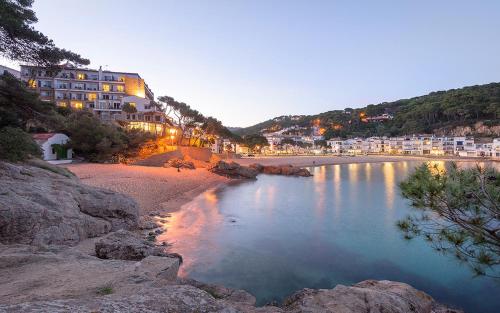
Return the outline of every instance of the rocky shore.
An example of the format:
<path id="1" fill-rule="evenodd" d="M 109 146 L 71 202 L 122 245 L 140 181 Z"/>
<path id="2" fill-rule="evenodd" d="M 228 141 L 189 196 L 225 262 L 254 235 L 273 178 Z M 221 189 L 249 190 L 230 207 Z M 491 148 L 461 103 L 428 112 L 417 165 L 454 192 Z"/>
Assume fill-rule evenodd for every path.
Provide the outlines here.
<path id="1" fill-rule="evenodd" d="M 399 313 L 406 312 L 433 313 L 456 312 L 437 303 L 428 295 L 406 284 L 388 281 L 365 281 L 352 286 L 339 285 L 332 289 L 313 290 L 304 289 L 295 293 L 278 306 L 255 307 L 255 297 L 242 290 L 235 290 L 177 277 L 177 272 L 183 261 L 179 255 L 167 253 L 163 247 L 148 239 L 149 228 L 154 227 L 134 199 L 110 190 L 86 185 L 68 171 L 38 161 L 31 164 L 13 164 L 0 162 L 0 278 L 0 312 L 334 312 L 349 313 L 360 312 Z"/>

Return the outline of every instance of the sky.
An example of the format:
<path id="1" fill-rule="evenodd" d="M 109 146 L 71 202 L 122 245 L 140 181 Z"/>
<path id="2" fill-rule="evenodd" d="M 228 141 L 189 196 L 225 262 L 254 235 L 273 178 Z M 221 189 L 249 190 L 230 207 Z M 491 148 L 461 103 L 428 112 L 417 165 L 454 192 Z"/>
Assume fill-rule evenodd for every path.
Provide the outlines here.
<path id="1" fill-rule="evenodd" d="M 167 95 L 190 105 L 205 115 L 219 118 L 226 126 L 249 126 L 276 116 L 292 114 L 312 114 L 348 107 L 357 107 L 421 95 L 434 91 L 500 81 L 500 1 L 420 0 L 337 1 L 217 0 L 192 1 L 134 0 L 35 0 L 34 9 L 39 20 L 35 27 L 51 38 L 58 46 L 74 51 L 91 60 L 89 67 L 139 73 L 157 96 Z"/>

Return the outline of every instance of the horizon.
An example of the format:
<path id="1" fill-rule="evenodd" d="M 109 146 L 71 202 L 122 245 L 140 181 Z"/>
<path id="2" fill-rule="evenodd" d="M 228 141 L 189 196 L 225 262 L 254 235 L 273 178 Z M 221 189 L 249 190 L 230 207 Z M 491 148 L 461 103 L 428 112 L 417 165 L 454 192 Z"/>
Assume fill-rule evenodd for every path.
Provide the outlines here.
<path id="1" fill-rule="evenodd" d="M 490 39 L 498 36 L 500 3 L 485 0 L 480 5 L 459 1 L 400 3 L 388 1 L 364 4 L 322 2 L 312 7 L 303 2 L 255 2 L 249 3 L 220 1 L 210 4 L 202 2 L 155 2 L 155 11 L 131 1 L 110 1 L 102 3 L 95 0 L 82 2 L 35 0 L 33 8 L 39 20 L 33 27 L 44 33 L 58 45 L 90 59 L 90 68 L 139 73 L 157 96 L 167 95 L 186 103 L 206 115 L 216 117 L 229 127 L 247 127 L 282 115 L 311 115 L 350 107 L 355 108 L 419 96 L 432 92 L 498 82 L 500 43 Z M 54 19 L 54 4 L 63 12 L 85 12 L 95 7 L 92 20 L 83 18 L 77 19 L 71 14 L 60 14 Z M 15 63 L 2 61 L 9 67 Z"/>

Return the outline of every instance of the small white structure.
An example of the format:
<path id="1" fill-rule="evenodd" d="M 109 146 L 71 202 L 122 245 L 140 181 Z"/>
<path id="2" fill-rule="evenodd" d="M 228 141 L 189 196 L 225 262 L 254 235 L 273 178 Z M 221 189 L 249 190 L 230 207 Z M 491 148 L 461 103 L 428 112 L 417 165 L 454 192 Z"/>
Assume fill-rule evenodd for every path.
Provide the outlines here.
<path id="1" fill-rule="evenodd" d="M 43 160 L 48 161 L 51 163 L 70 163 L 73 156 L 72 149 L 65 148 L 64 145 L 68 143 L 69 139 L 67 135 L 60 133 L 39 133 L 33 135 L 33 138 L 38 144 L 41 148 L 43 153 Z"/>

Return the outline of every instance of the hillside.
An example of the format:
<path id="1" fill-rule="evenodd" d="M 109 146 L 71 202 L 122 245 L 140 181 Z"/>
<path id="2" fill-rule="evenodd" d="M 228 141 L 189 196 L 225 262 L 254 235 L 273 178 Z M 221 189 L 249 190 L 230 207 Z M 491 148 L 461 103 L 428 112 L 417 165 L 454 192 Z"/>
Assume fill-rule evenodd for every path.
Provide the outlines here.
<path id="1" fill-rule="evenodd" d="M 377 104 L 371 104 L 361 108 L 330 111 L 314 115 L 282 116 L 248 127 L 233 129 L 239 135 L 244 135 L 277 131 L 289 127 L 296 125 L 306 130 L 316 126 L 327 139 L 332 137 L 379 136 L 385 135 L 390 136 L 418 133 L 451 133 L 455 128 L 471 127 L 471 132 L 475 133 L 474 125 L 479 122 L 483 125 L 482 129 L 500 125 L 500 83 L 491 83 L 489 84 L 472 86 L 444 91 L 438 91 L 422 96 Z M 496 126 L 493 135 L 497 135 L 498 130 Z M 491 131 L 485 134 L 490 135 Z"/>

